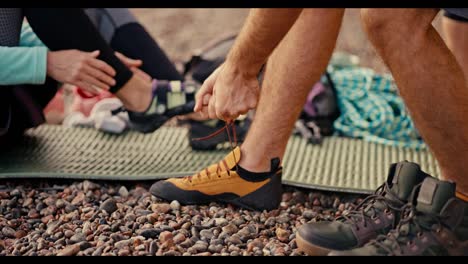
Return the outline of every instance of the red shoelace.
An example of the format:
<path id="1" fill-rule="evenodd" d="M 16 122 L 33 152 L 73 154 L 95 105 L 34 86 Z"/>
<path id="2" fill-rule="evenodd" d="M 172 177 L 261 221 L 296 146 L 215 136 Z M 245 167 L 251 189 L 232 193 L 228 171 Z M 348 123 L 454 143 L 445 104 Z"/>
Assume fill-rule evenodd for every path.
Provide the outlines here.
<path id="1" fill-rule="evenodd" d="M 234 150 L 237 146 L 238 142 L 237 141 L 237 137 L 236 130 L 234 122 L 226 122 L 225 126 L 224 126 L 210 135 L 204 137 L 191 139 L 194 141 L 201 141 L 210 139 L 220 134 L 225 131 L 227 133 L 229 142 L 230 144 L 231 150 L 234 156 L 236 169 L 237 171 L 237 159 Z M 218 163 L 216 169 L 216 173 L 219 173 L 221 171 L 223 166 L 227 173 L 230 177 L 230 169 L 225 160 L 224 159 L 219 162 Z M 207 166 L 204 171 L 209 179 L 210 179 L 210 174 Z M 195 175 L 195 177 L 200 178 L 201 178 L 201 171 Z M 188 181 L 192 182 L 193 175 L 187 177 Z"/>

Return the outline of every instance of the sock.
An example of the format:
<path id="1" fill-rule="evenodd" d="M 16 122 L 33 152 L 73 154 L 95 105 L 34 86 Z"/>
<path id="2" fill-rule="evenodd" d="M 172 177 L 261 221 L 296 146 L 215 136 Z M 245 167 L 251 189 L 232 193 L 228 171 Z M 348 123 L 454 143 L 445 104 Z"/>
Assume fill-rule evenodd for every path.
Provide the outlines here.
<path id="1" fill-rule="evenodd" d="M 456 197 L 459 199 L 465 201 L 463 202 L 468 202 L 468 195 L 466 195 L 462 193 L 457 191 L 456 193 Z"/>
<path id="2" fill-rule="evenodd" d="M 271 170 L 267 172 L 252 172 L 245 169 L 238 165 L 237 168 L 237 172 L 241 178 L 247 181 L 256 182 L 262 181 L 271 177 L 272 173 L 274 173 L 281 168 L 279 166 L 280 162 L 280 158 L 275 158 L 271 160 Z"/>
<path id="3" fill-rule="evenodd" d="M 149 114 L 157 113 L 158 114 L 163 114 L 167 109 L 171 109 L 185 104 L 191 102 L 195 100 L 195 94 L 198 87 L 197 83 L 191 82 L 183 82 L 176 80 L 177 81 L 158 80 L 154 79 L 152 83 L 152 91 L 153 99 L 148 108 L 144 113 Z"/>

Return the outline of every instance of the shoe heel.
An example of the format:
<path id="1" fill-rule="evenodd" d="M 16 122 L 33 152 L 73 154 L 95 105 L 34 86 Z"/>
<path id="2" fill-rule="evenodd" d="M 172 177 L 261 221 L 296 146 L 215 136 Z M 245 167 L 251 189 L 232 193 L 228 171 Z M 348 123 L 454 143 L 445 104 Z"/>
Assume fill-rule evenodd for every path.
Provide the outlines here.
<path id="1" fill-rule="evenodd" d="M 245 208 L 252 210 L 262 211 L 263 210 L 273 210 L 278 208 L 281 202 L 282 194 L 281 173 L 277 173 L 271 177 L 271 181 L 263 186 L 257 190 L 247 195 L 237 199 L 231 202 L 232 203 Z"/>

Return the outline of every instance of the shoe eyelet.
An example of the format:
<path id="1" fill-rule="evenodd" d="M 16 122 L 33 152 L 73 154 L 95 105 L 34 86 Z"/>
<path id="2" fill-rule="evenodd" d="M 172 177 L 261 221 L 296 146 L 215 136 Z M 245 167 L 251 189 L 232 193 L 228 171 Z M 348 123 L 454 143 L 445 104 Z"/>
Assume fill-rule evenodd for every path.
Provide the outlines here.
<path id="1" fill-rule="evenodd" d="M 391 212 L 387 207 L 384 211 L 384 213 L 388 215 L 392 213 Z"/>
<path id="2" fill-rule="evenodd" d="M 411 246 L 415 243 L 412 241 L 408 241 L 407 244 L 409 246 Z"/>
<path id="3" fill-rule="evenodd" d="M 418 232 L 417 235 L 417 237 L 421 238 L 423 235 L 423 233 L 422 232 Z"/>

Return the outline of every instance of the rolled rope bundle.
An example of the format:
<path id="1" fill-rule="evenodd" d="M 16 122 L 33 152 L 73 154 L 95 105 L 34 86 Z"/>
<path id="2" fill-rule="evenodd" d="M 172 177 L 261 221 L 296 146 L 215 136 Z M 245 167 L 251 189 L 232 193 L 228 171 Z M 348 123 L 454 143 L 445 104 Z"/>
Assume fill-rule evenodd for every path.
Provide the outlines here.
<path id="1" fill-rule="evenodd" d="M 369 141 L 394 146 L 398 146 L 417 149 L 425 149 L 426 146 L 420 137 L 403 102 L 402 98 L 398 95 L 397 88 L 391 76 L 387 74 L 383 75 L 379 75 L 369 68 L 355 67 L 345 67 L 341 68 L 336 68 L 331 70 L 331 77 L 334 83 L 337 93 L 338 106 L 341 113 L 340 117 L 334 122 L 334 127 L 337 132 L 342 135 L 352 137 L 360 138 Z"/>

